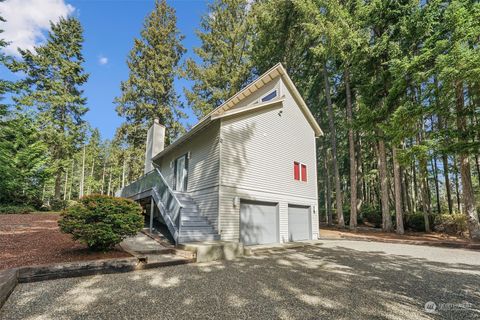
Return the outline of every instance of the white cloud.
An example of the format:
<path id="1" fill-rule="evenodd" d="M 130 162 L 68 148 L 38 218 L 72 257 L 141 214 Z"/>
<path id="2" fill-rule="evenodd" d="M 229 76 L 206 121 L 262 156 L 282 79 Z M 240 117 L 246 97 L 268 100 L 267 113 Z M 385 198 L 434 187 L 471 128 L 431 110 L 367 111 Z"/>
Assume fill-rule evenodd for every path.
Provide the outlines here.
<path id="1" fill-rule="evenodd" d="M 108 58 L 102 55 L 100 55 L 98 59 L 98 63 L 101 65 L 106 65 L 108 62 Z"/>
<path id="2" fill-rule="evenodd" d="M 65 17 L 71 14 L 75 9 L 72 5 L 68 4 L 63 0 L 8 0 L 4 2 L 0 2 L 0 15 L 8 21 L 1 26 L 4 31 L 1 37 L 11 44 L 5 48 L 6 52 L 13 55 L 18 55 L 17 48 L 28 49 L 32 50 L 34 46 L 39 44 L 45 39 L 44 32 L 50 29 L 50 21 L 57 22 L 61 16 Z"/>

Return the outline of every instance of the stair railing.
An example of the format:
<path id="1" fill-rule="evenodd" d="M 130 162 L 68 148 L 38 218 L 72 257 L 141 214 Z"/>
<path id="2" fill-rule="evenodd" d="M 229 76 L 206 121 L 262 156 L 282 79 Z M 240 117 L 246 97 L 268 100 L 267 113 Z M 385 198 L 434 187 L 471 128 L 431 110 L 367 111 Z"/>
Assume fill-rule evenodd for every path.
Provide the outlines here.
<path id="1" fill-rule="evenodd" d="M 123 188 L 119 193 L 121 197 L 130 198 L 145 192 L 150 191 L 150 195 L 154 198 L 158 208 L 164 219 L 168 228 L 176 242 L 180 233 L 180 223 L 182 207 L 183 207 L 181 203 L 159 170 L 155 168 L 134 182 Z"/>

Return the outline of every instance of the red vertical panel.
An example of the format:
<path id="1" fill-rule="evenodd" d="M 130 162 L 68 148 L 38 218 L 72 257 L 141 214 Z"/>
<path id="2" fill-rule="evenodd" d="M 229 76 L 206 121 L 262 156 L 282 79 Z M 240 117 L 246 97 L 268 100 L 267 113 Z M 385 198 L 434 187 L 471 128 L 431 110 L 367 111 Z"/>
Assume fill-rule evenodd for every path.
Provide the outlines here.
<path id="1" fill-rule="evenodd" d="M 307 179 L 307 170 L 306 165 L 302 164 L 301 167 L 301 171 L 302 181 L 305 181 L 306 183 Z"/>
<path id="2" fill-rule="evenodd" d="M 300 180 L 300 164 L 298 162 L 294 162 L 294 179 L 296 180 Z"/>

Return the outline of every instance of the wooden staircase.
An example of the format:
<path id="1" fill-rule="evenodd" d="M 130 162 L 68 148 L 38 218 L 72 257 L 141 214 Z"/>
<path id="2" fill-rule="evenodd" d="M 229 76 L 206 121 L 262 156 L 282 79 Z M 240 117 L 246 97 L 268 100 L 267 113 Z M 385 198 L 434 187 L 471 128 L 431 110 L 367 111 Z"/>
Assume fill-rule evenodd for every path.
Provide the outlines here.
<path id="1" fill-rule="evenodd" d="M 134 182 L 117 192 L 117 196 L 122 197 L 129 198 L 136 201 L 147 198 L 152 198 L 176 244 L 183 243 L 215 240 L 219 240 L 220 236 L 215 230 L 207 218 L 201 215 L 198 207 L 194 200 L 187 193 L 179 192 L 174 192 L 168 184 L 158 169 L 154 169 Z"/>
<path id="2" fill-rule="evenodd" d="M 180 219 L 180 228 L 179 232 L 178 243 L 183 243 L 203 241 L 214 240 L 219 240 L 220 236 L 215 230 L 207 218 L 201 215 L 198 207 L 194 200 L 186 193 L 175 192 L 175 195 L 182 205 L 182 209 Z"/>

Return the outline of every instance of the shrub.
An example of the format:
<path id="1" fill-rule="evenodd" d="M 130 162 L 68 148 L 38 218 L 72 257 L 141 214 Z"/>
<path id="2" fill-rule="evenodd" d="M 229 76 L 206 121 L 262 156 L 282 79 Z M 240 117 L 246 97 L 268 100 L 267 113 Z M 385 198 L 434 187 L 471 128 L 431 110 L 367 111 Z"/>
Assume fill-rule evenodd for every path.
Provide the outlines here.
<path id="1" fill-rule="evenodd" d="M 54 211 L 62 211 L 66 209 L 67 207 L 68 201 L 59 199 L 52 199 L 50 202 L 50 209 Z"/>
<path id="2" fill-rule="evenodd" d="M 343 213 L 345 224 L 347 227 L 350 223 L 350 206 L 344 206 L 343 209 Z M 363 222 L 362 215 L 361 217 L 360 212 L 357 211 L 357 224 L 362 224 Z M 334 223 L 338 222 L 337 221 L 337 218 L 335 214 L 335 218 Z"/>
<path id="3" fill-rule="evenodd" d="M 405 216 L 405 229 L 409 229 L 414 231 L 425 232 L 425 224 L 424 215 L 421 211 L 417 213 L 413 213 L 407 214 Z M 433 216 L 429 216 L 430 227 L 431 226 L 433 226 Z"/>
<path id="4" fill-rule="evenodd" d="M 359 215 L 363 216 L 363 221 L 366 221 L 372 224 L 377 228 L 382 227 L 382 218 L 381 209 L 376 207 L 365 205 L 361 208 Z"/>
<path id="5" fill-rule="evenodd" d="M 81 199 L 78 204 L 67 209 L 62 215 L 59 225 L 62 232 L 71 234 L 74 240 L 78 240 L 84 243 L 92 250 L 109 250 L 128 236 L 133 236 L 143 228 L 143 222 L 142 209 L 140 205 L 128 199 L 111 197 L 102 195 L 91 195 Z"/>
<path id="6" fill-rule="evenodd" d="M 0 205 L 0 214 L 27 214 L 32 212 L 36 210 L 34 208 L 30 206 L 20 205 Z"/>
<path id="7" fill-rule="evenodd" d="M 462 214 L 452 214 L 454 215 L 447 214 L 443 214 L 435 217 L 434 228 L 436 231 L 441 232 L 448 234 L 455 235 L 464 235 L 467 230 L 467 219 L 466 215 Z"/>

